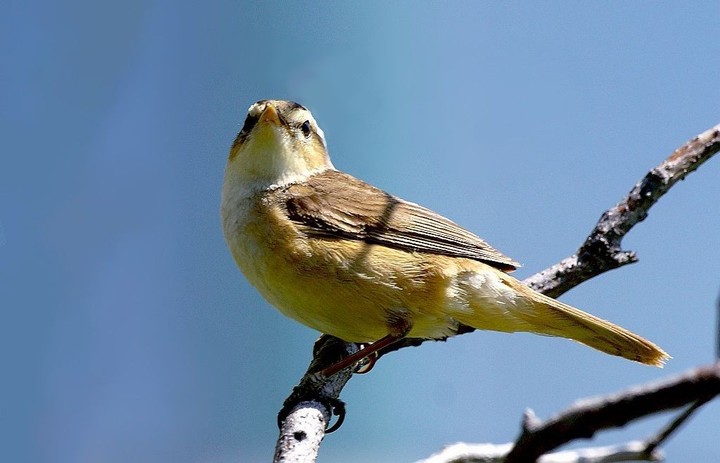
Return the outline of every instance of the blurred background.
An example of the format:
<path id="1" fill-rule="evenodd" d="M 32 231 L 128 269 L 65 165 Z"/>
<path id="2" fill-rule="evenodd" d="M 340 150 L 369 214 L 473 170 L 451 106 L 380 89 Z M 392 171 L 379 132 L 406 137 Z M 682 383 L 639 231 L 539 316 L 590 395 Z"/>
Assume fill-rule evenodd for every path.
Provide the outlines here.
<path id="1" fill-rule="evenodd" d="M 0 134 L 3 152 L 0 173 L 0 361 L 0 460 L 18 462 L 269 462 L 277 434 L 275 414 L 306 368 L 317 333 L 280 315 L 261 299 L 236 268 L 222 238 L 218 208 L 226 155 L 251 103 L 264 98 L 292 99 L 310 108 L 326 134 L 335 165 L 386 190 L 429 207 L 457 221 L 525 265 L 515 274 L 522 279 L 575 252 L 603 211 L 617 202 L 645 173 L 689 139 L 720 121 L 717 2 L 590 3 L 370 2 L 357 3 L 130 1 L 7 2 L 0 9 Z M 456 441 L 503 443 L 515 439 L 526 406 L 544 419 L 582 398 L 669 376 L 712 361 L 720 274 L 720 159 L 713 159 L 671 191 L 625 239 L 625 246 L 638 252 L 640 262 L 590 280 L 561 299 L 643 334 L 674 356 L 663 371 L 606 356 L 569 341 L 519 334 L 477 333 L 385 356 L 371 374 L 353 379 L 343 393 L 349 415 L 342 429 L 324 440 L 319 462 L 411 462 Z M 670 461 L 720 461 L 720 403 L 704 408 L 665 448 Z M 650 435 L 671 417 L 665 414 L 601 436 L 592 445 L 615 443 Z"/>

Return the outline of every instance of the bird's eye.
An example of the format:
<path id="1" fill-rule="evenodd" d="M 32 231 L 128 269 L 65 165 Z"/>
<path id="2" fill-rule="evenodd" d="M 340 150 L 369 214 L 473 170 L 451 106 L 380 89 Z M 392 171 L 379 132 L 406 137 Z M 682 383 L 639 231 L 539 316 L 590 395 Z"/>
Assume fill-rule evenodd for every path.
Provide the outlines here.
<path id="1" fill-rule="evenodd" d="M 244 124 L 240 132 L 241 135 L 247 135 L 254 127 L 258 121 L 258 116 L 248 115 L 245 120 Z"/>
<path id="2" fill-rule="evenodd" d="M 303 122 L 300 128 L 303 134 L 306 138 L 310 136 L 311 134 L 311 127 L 310 122 L 306 120 L 307 121 Z"/>

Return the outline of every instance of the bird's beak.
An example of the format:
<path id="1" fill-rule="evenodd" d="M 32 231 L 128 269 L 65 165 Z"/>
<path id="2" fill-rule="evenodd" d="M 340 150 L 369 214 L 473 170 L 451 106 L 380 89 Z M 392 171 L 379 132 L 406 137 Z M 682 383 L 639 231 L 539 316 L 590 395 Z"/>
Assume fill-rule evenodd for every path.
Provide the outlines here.
<path id="1" fill-rule="evenodd" d="M 278 126 L 282 125 L 279 115 L 277 111 L 273 105 L 269 103 L 267 103 L 260 117 L 260 122 L 268 123 L 273 125 Z"/>

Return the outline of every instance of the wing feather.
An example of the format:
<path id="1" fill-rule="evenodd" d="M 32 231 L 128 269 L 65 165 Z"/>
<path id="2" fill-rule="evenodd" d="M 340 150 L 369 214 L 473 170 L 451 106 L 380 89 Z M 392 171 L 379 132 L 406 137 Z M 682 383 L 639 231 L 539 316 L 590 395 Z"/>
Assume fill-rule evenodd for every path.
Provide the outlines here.
<path id="1" fill-rule="evenodd" d="M 354 239 L 412 252 L 420 252 L 467 258 L 483 262 L 506 271 L 513 270 L 521 265 L 505 256 L 473 233 L 432 211 L 419 205 L 402 200 L 349 175 L 335 170 L 328 170 L 310 177 L 306 182 L 287 186 L 283 196 L 288 217 L 308 235 L 330 239 L 335 238 Z"/>

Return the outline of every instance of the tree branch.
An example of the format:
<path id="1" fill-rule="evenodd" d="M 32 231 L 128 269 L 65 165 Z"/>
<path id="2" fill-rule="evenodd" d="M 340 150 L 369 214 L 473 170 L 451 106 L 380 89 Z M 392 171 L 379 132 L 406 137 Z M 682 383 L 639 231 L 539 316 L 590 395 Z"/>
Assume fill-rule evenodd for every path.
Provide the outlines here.
<path id="1" fill-rule="evenodd" d="M 603 397 L 583 400 L 555 417 L 543 423 L 525 423 L 521 435 L 505 459 L 505 463 L 521 463 L 534 461 L 542 455 L 574 439 L 591 437 L 600 430 L 621 427 L 636 419 L 666 410 L 672 410 L 696 402 L 704 403 L 720 394 L 720 362 L 713 365 L 692 370 L 686 373 L 667 380 L 629 389 L 623 392 Z M 685 419 L 681 419 L 669 427 L 655 439 L 647 444 L 653 449 L 665 438 Z"/>
<path id="2" fill-rule="evenodd" d="M 655 436 L 645 441 L 647 452 L 652 452 L 668 439 L 674 433 L 698 410 L 704 405 L 711 400 L 711 397 L 705 397 L 699 399 L 678 416 L 664 428 L 659 431 Z"/>
<path id="3" fill-rule="evenodd" d="M 338 398 L 342 390 L 354 373 L 348 368 L 330 377 L 319 381 L 315 373 L 336 362 L 343 357 L 352 354 L 359 349 L 355 343 L 345 343 L 337 338 L 323 335 L 315 344 L 312 361 L 300 383 L 286 400 L 278 416 L 280 435 L 277 441 L 273 461 L 275 463 L 303 463 L 315 461 L 320 445 L 333 414 L 338 415 L 338 428 L 344 418 L 344 407 Z"/>
<path id="4" fill-rule="evenodd" d="M 622 250 L 621 241 L 632 228 L 647 217 L 650 208 L 679 181 L 682 180 L 720 150 L 720 124 L 702 133 L 679 148 L 663 162 L 652 170 L 615 206 L 604 213 L 584 243 L 575 254 L 523 281 L 531 287 L 551 297 L 556 297 L 585 281 L 602 273 L 638 261 L 634 252 Z"/>
<path id="5" fill-rule="evenodd" d="M 543 423 L 529 409 L 524 416 L 522 433 L 516 443 L 499 444 L 455 444 L 419 463 L 460 463 L 491 462 L 506 463 L 536 461 L 543 463 L 567 462 L 590 463 L 634 461 L 662 461 L 662 455 L 658 449 L 694 412 L 720 393 L 720 363 L 696 369 L 663 381 L 629 389 L 616 394 L 580 401 L 555 417 Z M 654 436 L 643 441 L 635 441 L 620 445 L 579 449 L 568 451 L 547 453 L 561 445 L 578 438 L 589 438 L 602 429 L 621 427 L 634 420 L 656 413 L 681 407 L 688 404 L 692 404 Z"/>
<path id="6" fill-rule="evenodd" d="M 664 460 L 661 452 L 657 450 L 648 453 L 646 443 L 639 441 L 633 441 L 624 444 L 608 446 L 583 448 L 569 451 L 555 452 L 544 455 L 538 459 L 538 463 L 610 463 L 648 461 L 655 462 Z M 421 460 L 415 463 L 504 463 L 506 455 L 512 447 L 514 443 L 500 444 L 472 444 L 458 443 L 446 447 L 441 451 L 427 459 Z"/>
<path id="7" fill-rule="evenodd" d="M 720 149 L 720 124 L 699 135 L 678 149 L 660 165 L 649 172 L 630 192 L 621 202 L 604 213 L 593 230 L 575 255 L 568 257 L 557 264 L 528 278 L 524 282 L 539 292 L 555 297 L 593 277 L 637 260 L 635 253 L 621 250 L 621 240 L 633 226 L 646 218 L 649 210 L 672 186 L 706 161 Z M 274 462 L 315 461 L 319 445 L 340 393 L 352 374 L 348 369 L 328 379 L 319 381 L 313 373 L 334 363 L 337 358 L 357 349 L 357 345 L 343 342 L 333 337 L 324 335 L 317 342 L 313 360 L 302 380 L 285 402 L 279 416 L 282 423 L 280 436 L 276 448 Z M 387 348 L 381 355 L 397 349 L 422 344 L 426 340 L 408 339 Z M 302 443 L 307 440 L 312 451 L 303 455 L 295 451 L 306 448 Z M 461 327 L 457 334 L 472 332 L 473 328 Z"/>

